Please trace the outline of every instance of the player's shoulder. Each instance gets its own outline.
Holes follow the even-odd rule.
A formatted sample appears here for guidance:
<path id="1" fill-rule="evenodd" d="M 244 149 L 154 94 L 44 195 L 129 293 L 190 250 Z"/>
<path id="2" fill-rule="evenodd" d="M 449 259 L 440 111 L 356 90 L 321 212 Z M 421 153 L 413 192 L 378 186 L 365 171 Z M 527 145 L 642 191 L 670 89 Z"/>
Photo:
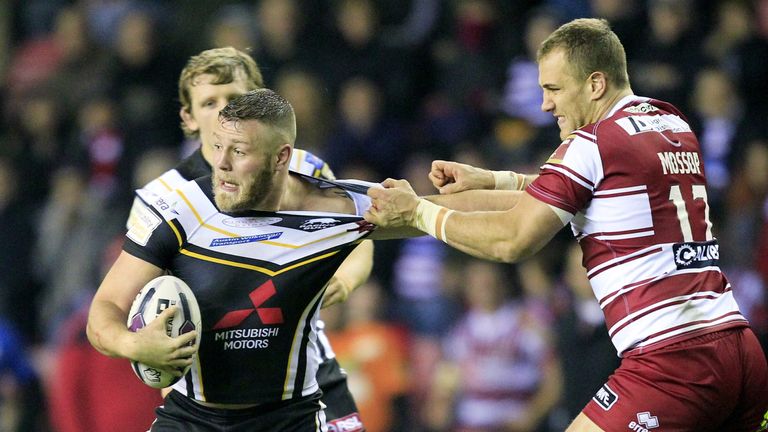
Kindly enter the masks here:
<path id="1" fill-rule="evenodd" d="M 670 103 L 663 101 L 644 97 L 630 96 L 617 103 L 605 119 L 583 128 L 584 131 L 593 135 L 597 141 L 605 141 L 601 138 L 630 137 L 642 137 L 645 132 L 662 132 L 669 131 L 675 133 L 692 132 L 687 120 L 680 110 Z"/>
<path id="2" fill-rule="evenodd" d="M 155 196 L 165 194 L 170 192 L 184 184 L 188 181 L 175 167 L 165 172 L 145 185 L 136 192 L 142 195 L 151 194 Z"/>
<path id="3" fill-rule="evenodd" d="M 335 176 L 329 165 L 322 159 L 316 155 L 306 150 L 294 148 L 292 155 L 289 169 L 295 172 L 314 177 L 334 180 Z"/>
<path id="4" fill-rule="evenodd" d="M 153 196 L 151 200 L 145 202 L 167 221 L 177 219 L 185 225 L 193 224 L 204 220 L 218 211 L 214 203 L 210 175 L 180 183 L 170 191 Z"/>

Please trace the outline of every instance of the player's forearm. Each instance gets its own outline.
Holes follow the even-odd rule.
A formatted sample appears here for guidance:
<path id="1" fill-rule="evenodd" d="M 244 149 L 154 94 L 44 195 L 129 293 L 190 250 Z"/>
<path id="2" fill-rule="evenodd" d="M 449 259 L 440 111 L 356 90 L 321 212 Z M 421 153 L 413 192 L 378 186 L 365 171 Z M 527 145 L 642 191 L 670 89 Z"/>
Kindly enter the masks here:
<path id="1" fill-rule="evenodd" d="M 105 301 L 94 300 L 90 308 L 87 326 L 86 330 L 88 339 L 97 351 L 108 356 L 117 357 L 131 358 L 130 349 L 132 345 L 130 341 L 131 334 L 126 325 L 126 320 L 125 313 L 121 310 L 113 303 Z"/>
<path id="2" fill-rule="evenodd" d="M 334 276 L 342 281 L 348 288 L 351 291 L 363 284 L 369 278 L 373 265 L 373 254 L 374 250 L 373 241 L 369 240 L 364 240 L 354 249 L 342 263 L 337 270 Z"/>
<path id="3" fill-rule="evenodd" d="M 533 254 L 542 248 L 562 226 L 553 213 L 546 207 L 546 215 L 538 214 L 519 205 L 507 211 L 477 212 L 461 212 L 449 210 L 422 199 L 418 203 L 411 218 L 406 219 L 410 224 L 457 249 L 474 256 L 495 261 L 516 262 Z"/>
<path id="4" fill-rule="evenodd" d="M 439 205 L 453 210 L 464 211 L 501 211 L 510 209 L 516 205 L 520 198 L 523 192 L 519 191 L 493 190 L 469 190 L 452 194 L 438 195 L 432 195 L 423 197 L 429 201 Z"/>
<path id="5" fill-rule="evenodd" d="M 519 173 L 512 171 L 490 171 L 492 175 L 494 183 L 493 187 L 491 189 L 499 190 L 518 191 L 522 191 L 538 177 L 538 174 L 531 175 Z"/>

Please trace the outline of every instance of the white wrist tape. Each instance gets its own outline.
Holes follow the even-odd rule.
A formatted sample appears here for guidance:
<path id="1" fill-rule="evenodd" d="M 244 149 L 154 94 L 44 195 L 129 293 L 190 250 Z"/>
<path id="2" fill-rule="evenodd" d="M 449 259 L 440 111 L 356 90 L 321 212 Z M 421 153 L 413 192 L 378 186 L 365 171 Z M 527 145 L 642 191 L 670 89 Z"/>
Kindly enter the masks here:
<path id="1" fill-rule="evenodd" d="M 495 182 L 494 189 L 497 190 L 511 190 L 515 189 L 516 185 L 516 178 L 511 171 L 491 171 Z"/>
<path id="2" fill-rule="evenodd" d="M 491 171 L 495 184 L 494 190 L 525 190 L 525 175 L 513 172 L 514 171 Z"/>
<path id="3" fill-rule="evenodd" d="M 416 209 L 416 228 L 442 241 L 446 241 L 446 236 L 445 227 L 448 218 L 454 211 L 438 205 L 424 199 L 420 199 Z"/>

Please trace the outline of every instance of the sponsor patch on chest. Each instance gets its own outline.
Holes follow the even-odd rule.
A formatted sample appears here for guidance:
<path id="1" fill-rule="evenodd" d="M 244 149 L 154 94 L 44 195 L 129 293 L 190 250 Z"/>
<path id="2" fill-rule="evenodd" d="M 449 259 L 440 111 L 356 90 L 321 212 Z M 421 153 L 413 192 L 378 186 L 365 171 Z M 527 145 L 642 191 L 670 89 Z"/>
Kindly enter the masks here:
<path id="1" fill-rule="evenodd" d="M 719 262 L 719 245 L 715 239 L 707 242 L 690 242 L 674 244 L 672 248 L 676 266 L 678 270 L 693 268 L 700 268 L 712 266 L 717 266 Z"/>

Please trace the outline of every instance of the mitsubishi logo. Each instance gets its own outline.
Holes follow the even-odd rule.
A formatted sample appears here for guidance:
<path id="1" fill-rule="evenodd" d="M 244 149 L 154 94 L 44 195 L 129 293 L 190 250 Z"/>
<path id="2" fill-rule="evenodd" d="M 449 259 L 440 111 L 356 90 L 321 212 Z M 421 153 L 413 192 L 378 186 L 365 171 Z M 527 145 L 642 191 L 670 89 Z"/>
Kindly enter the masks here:
<path id="1" fill-rule="evenodd" d="M 238 326 L 240 324 L 255 311 L 263 324 L 279 324 L 283 323 L 282 309 L 278 308 L 260 307 L 263 304 L 270 298 L 276 294 L 276 289 L 271 279 L 249 293 L 249 297 L 253 305 L 253 308 L 243 309 L 231 311 L 225 314 L 216 324 L 213 328 L 215 330 Z"/>

